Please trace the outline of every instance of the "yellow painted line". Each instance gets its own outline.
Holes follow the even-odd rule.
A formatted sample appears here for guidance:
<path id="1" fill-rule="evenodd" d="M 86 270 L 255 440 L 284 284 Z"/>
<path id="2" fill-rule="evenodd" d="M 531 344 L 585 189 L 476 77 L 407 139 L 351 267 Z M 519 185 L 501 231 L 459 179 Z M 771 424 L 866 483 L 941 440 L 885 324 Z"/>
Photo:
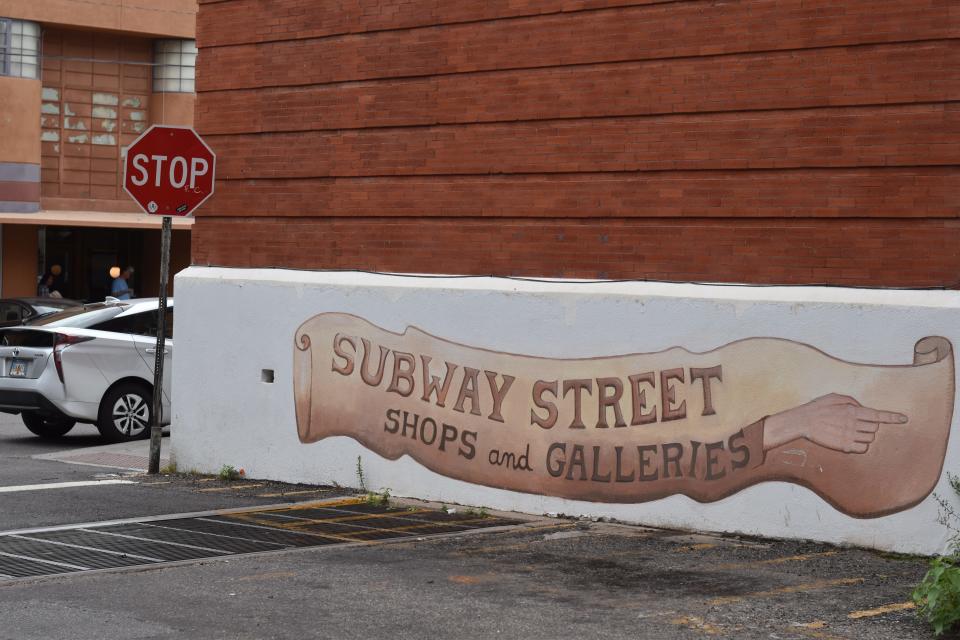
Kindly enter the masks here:
<path id="1" fill-rule="evenodd" d="M 289 507 L 285 507 L 284 510 L 294 511 L 299 510 L 332 507 L 363 504 L 366 500 L 362 498 L 347 498 L 328 502 L 310 503 L 299 504 Z"/>
<path id="2" fill-rule="evenodd" d="M 378 518 L 385 514 L 360 514 L 327 519 L 317 518 L 302 518 L 278 521 L 273 519 L 257 518 L 261 514 L 271 514 L 284 515 L 284 510 L 245 512 L 241 515 L 254 521 L 258 524 L 290 530 L 308 530 L 309 527 L 326 524 L 347 524 L 351 522 L 369 520 Z M 371 526 L 364 530 L 396 530 L 388 527 L 375 527 Z"/>
<path id="3" fill-rule="evenodd" d="M 230 514 L 230 517 L 242 516 L 261 525 L 292 531 L 310 531 L 310 527 L 321 526 L 325 524 L 341 524 L 348 525 L 353 522 L 360 522 L 384 517 L 401 516 L 405 513 L 417 513 L 419 512 L 407 511 L 391 513 L 367 513 L 335 518 L 305 518 L 301 520 L 294 520 L 282 521 L 257 519 L 257 514 L 268 514 L 275 513 L 281 515 L 287 510 L 276 509 L 272 511 L 255 511 L 238 514 Z M 457 526 L 470 525 L 488 520 L 490 518 L 469 518 L 461 520 L 454 520 L 449 522 L 439 521 L 427 521 L 416 523 L 401 527 L 382 527 L 368 526 L 361 531 L 339 534 L 348 536 L 367 531 L 413 531 L 430 527 Z M 419 513 L 429 513 L 425 510 Z"/>
<path id="4" fill-rule="evenodd" d="M 751 593 L 737 596 L 727 596 L 714 599 L 710 601 L 710 605 L 723 605 L 735 603 L 750 599 L 755 599 L 779 595 L 817 590 L 840 586 L 848 586 L 861 583 L 865 580 L 862 578 L 843 578 L 839 579 L 822 580 L 779 588 Z"/>
<path id="5" fill-rule="evenodd" d="M 529 548 L 532 544 L 542 542 L 540 539 L 535 541 L 497 546 L 489 546 L 464 550 L 456 552 L 456 555 L 474 555 L 487 553 L 522 550 Z"/>
<path id="6" fill-rule="evenodd" d="M 258 494 L 258 497 L 274 498 L 295 495 L 301 495 L 317 493 L 326 493 L 332 491 L 328 489 L 314 489 L 316 490 L 294 491 L 290 492 L 270 493 Z"/>
<path id="7" fill-rule="evenodd" d="M 419 524 L 399 527 L 381 528 L 375 528 L 378 530 L 396 532 L 409 532 L 419 529 L 435 527 L 441 527 L 453 525 L 458 526 L 475 524 L 476 523 L 487 521 L 490 518 L 475 518 L 446 522 L 426 522 Z M 355 535 L 353 533 L 344 535 Z"/>
<path id="8" fill-rule="evenodd" d="M 432 522 L 427 522 L 420 524 L 401 527 L 371 527 L 349 532 L 342 532 L 336 535 L 352 539 L 356 536 L 367 535 L 372 532 L 407 532 L 414 533 L 419 529 L 441 526 L 448 524 L 472 524 L 486 520 L 486 518 L 476 518 L 478 519 L 461 520 L 454 523 Z M 315 523 L 308 521 L 291 521 L 288 523 L 281 523 L 279 526 L 287 530 L 305 532 L 313 532 L 309 527 L 323 524 L 331 521 L 322 521 Z M 270 521 L 266 526 L 278 526 L 274 521 Z M 333 535 L 324 532 L 322 535 Z M 257 523 L 264 524 L 262 521 Z"/>
<path id="9" fill-rule="evenodd" d="M 278 525 L 272 521 L 268 522 L 259 520 L 242 514 L 228 514 L 223 517 L 234 519 L 242 523 L 253 524 L 267 528 L 292 531 L 318 537 L 345 542 L 355 543 L 365 541 L 359 541 L 339 535 L 323 532 L 305 532 L 297 531 L 295 528 Z"/>
<path id="10" fill-rule="evenodd" d="M 301 521 L 280 521 L 258 518 L 255 513 L 235 513 L 225 515 L 226 518 L 257 525 L 280 530 L 295 531 L 299 530 Z M 328 535 L 326 532 L 320 535 Z"/>
<path id="11" fill-rule="evenodd" d="M 370 532 L 391 532 L 402 531 L 408 528 L 384 528 L 372 527 L 360 529 L 356 531 L 334 533 L 323 531 L 317 531 L 311 528 L 330 521 L 318 521 L 298 520 L 280 521 L 257 518 L 255 513 L 228 514 L 225 517 L 252 524 L 287 531 L 327 537 L 343 541 L 357 542 L 356 536 L 364 535 Z"/>
<path id="12" fill-rule="evenodd" d="M 455 552 L 455 555 L 462 556 L 477 555 L 505 551 L 526 549 L 535 544 L 544 542 L 544 539 L 538 539 L 525 542 L 502 545 L 492 545 L 481 547 L 463 549 Z M 508 531 L 492 532 L 488 535 L 492 537 L 498 535 L 515 535 L 519 533 L 555 531 L 569 530 L 578 526 L 574 523 L 569 524 L 552 524 L 540 526 L 533 526 L 514 529 Z"/>
<path id="13" fill-rule="evenodd" d="M 499 574 L 492 572 L 487 572 L 479 575 L 452 575 L 448 576 L 448 581 L 459 584 L 470 585 L 486 583 L 496 581 L 501 578 Z"/>
<path id="14" fill-rule="evenodd" d="M 914 609 L 916 605 L 912 602 L 901 602 L 887 605 L 872 609 L 851 612 L 847 617 L 850 619 L 858 619 L 872 617 L 882 615 L 893 612 Z"/>
<path id="15" fill-rule="evenodd" d="M 198 482 L 211 482 L 217 480 L 217 478 L 202 478 L 198 479 Z"/>
<path id="16" fill-rule="evenodd" d="M 826 622 L 821 620 L 817 620 L 809 623 L 797 624 L 795 626 L 808 629 L 821 629 L 826 627 Z"/>
<path id="17" fill-rule="evenodd" d="M 716 635 L 723 633 L 724 629 L 717 625 L 707 622 L 696 616 L 681 616 L 670 620 L 670 623 L 679 626 L 704 632 L 707 635 Z"/>
<path id="18" fill-rule="evenodd" d="M 569 523 L 557 524 L 550 523 L 550 524 L 525 526 L 520 530 L 525 533 L 530 532 L 538 532 L 556 530 L 565 530 L 578 527 L 578 523 Z M 505 534 L 503 535 L 516 533 L 513 530 L 508 532 L 502 532 Z M 521 521 L 521 527 L 523 524 Z"/>
<path id="19" fill-rule="evenodd" d="M 770 559 L 739 563 L 733 563 L 718 565 L 715 569 L 724 570 L 737 569 L 769 565 L 776 565 L 791 562 L 804 562 L 811 559 L 826 557 L 836 555 L 839 551 L 828 551 L 824 552 L 789 556 Z"/>
<path id="20" fill-rule="evenodd" d="M 263 486 L 263 483 L 249 483 L 251 484 L 234 485 L 230 485 L 222 487 L 216 487 L 204 489 L 199 489 L 198 492 L 216 492 L 236 490 L 240 490 L 249 488 L 253 488 Z"/>
<path id="21" fill-rule="evenodd" d="M 141 483 L 142 486 L 147 486 L 158 485 L 169 484 L 173 481 L 160 481 L 156 482 L 151 482 Z"/>
<path id="22" fill-rule="evenodd" d="M 384 513 L 344 515 L 331 518 L 304 518 L 296 522 L 303 524 L 344 523 L 356 521 L 369 520 L 385 517 L 402 518 L 404 514 L 408 514 L 413 515 L 419 513 L 428 513 L 428 510 L 419 510 L 417 511 L 408 511 Z M 284 511 L 278 510 L 260 513 L 274 513 L 279 515 L 283 515 Z"/>
<path id="23" fill-rule="evenodd" d="M 366 500 L 349 498 L 343 500 L 308 503 L 268 510 L 257 510 L 225 514 L 224 517 L 245 523 L 285 531 L 319 536 L 344 542 L 371 544 L 394 542 L 394 540 L 363 540 L 362 536 L 373 533 L 394 532 L 408 532 L 415 535 L 417 530 L 452 525 L 463 525 L 466 531 L 472 525 L 490 520 L 490 516 L 449 521 L 431 521 L 417 522 L 410 519 L 411 525 L 398 527 L 388 527 L 366 526 L 355 531 L 334 533 L 313 530 L 313 528 L 327 524 L 338 524 L 349 525 L 355 521 L 359 526 L 364 521 L 385 517 L 402 517 L 407 514 L 430 513 L 435 511 L 430 509 L 400 510 L 382 513 L 365 513 L 349 514 L 329 519 L 315 518 L 292 519 L 283 521 L 261 517 L 273 514 L 281 515 L 309 509 L 333 508 L 340 506 L 363 504 Z M 569 528 L 573 525 L 552 525 L 541 529 Z"/>

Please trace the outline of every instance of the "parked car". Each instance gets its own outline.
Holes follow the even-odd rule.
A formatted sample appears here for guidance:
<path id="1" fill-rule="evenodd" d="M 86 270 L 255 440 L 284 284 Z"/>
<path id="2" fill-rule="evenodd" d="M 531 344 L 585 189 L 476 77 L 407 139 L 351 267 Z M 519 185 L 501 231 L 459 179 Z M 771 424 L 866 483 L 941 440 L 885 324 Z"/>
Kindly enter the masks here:
<path id="1" fill-rule="evenodd" d="M 68 309 L 82 306 L 81 301 L 60 298 L 38 297 L 23 297 L 19 298 L 8 298 L 0 299 L 0 327 L 17 326 L 38 318 L 42 317 Z"/>
<path id="2" fill-rule="evenodd" d="M 0 329 L 0 411 L 20 415 L 27 428 L 39 437 L 54 438 L 64 435 L 78 422 L 94 424 L 105 439 L 116 442 L 148 437 L 150 432 L 156 347 L 158 299 L 114 300 L 74 307 L 29 322 L 23 326 Z M 161 415 L 163 424 L 168 424 L 173 320 L 173 299 L 168 299 L 165 339 L 164 390 Z"/>

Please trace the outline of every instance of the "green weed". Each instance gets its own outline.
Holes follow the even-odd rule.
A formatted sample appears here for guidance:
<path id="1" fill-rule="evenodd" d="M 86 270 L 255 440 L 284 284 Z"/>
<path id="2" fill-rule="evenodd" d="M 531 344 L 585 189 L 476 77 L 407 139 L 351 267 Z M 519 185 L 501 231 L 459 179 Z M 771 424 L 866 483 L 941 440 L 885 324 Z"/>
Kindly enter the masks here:
<path id="1" fill-rule="evenodd" d="M 940 507 L 938 522 L 943 525 L 951 532 L 950 551 L 949 555 L 936 557 L 930 561 L 930 568 L 919 585 L 911 593 L 918 612 L 932 627 L 935 635 L 939 636 L 957 626 L 960 621 L 960 516 L 951 504 L 942 496 L 933 494 Z M 960 495 L 960 477 L 948 473 L 948 479 L 955 494 Z"/>
<path id="2" fill-rule="evenodd" d="M 245 476 L 245 471 L 242 469 L 237 469 L 233 466 L 225 463 L 218 472 L 218 479 L 225 481 L 233 481 L 238 480 Z"/>
<path id="3" fill-rule="evenodd" d="M 933 628 L 934 634 L 938 636 L 954 627 L 960 620 L 960 568 L 955 565 L 956 559 L 951 557 L 938 557 L 931 560 L 930 569 L 912 594 L 912 598 L 917 607 L 918 612 Z"/>
<path id="4" fill-rule="evenodd" d="M 384 507 L 389 507 L 391 503 L 390 500 L 391 498 L 390 489 L 386 488 L 380 493 L 367 493 L 365 500 L 367 504 Z"/>
<path id="5" fill-rule="evenodd" d="M 362 464 L 361 456 L 357 455 L 356 472 L 358 484 L 358 488 L 363 492 L 367 492 L 366 486 L 366 482 Z"/>

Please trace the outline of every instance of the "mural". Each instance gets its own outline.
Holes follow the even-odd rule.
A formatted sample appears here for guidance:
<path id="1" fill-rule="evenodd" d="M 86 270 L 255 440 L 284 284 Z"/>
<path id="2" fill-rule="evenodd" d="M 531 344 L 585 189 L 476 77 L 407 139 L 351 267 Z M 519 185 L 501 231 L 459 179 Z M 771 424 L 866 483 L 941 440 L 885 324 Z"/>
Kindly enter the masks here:
<path id="1" fill-rule="evenodd" d="M 860 518 L 877 517 L 910 508 L 931 493 L 942 471 L 954 405 L 954 362 L 951 342 L 941 337 L 925 337 L 914 346 L 911 364 L 880 365 L 845 362 L 802 343 L 772 338 L 749 338 L 700 354 L 677 347 L 656 353 L 577 359 L 555 359 L 504 353 L 449 342 L 412 327 L 397 335 L 350 314 L 324 313 L 307 320 L 295 333 L 294 390 L 299 438 L 304 444 L 339 435 L 350 436 L 380 455 L 393 460 L 406 455 L 446 477 L 508 490 L 596 502 L 638 503 L 681 493 L 703 503 L 719 500 L 762 481 L 786 481 L 806 486 L 843 513 Z"/>

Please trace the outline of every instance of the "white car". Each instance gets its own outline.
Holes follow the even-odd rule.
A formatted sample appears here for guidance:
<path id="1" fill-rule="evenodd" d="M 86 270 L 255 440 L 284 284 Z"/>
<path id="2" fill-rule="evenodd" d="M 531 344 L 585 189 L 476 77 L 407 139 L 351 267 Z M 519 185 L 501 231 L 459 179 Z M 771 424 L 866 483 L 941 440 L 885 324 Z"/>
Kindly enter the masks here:
<path id="1" fill-rule="evenodd" d="M 37 320 L 25 326 L 0 329 L 0 412 L 20 414 L 27 428 L 39 437 L 56 438 L 65 434 L 78 422 L 95 424 L 105 440 L 126 441 L 149 436 L 150 432 L 159 299 L 154 299 L 114 300 L 69 309 Z M 166 317 L 164 375 L 161 422 L 168 425 L 170 377 L 172 367 L 173 299 L 169 299 Z"/>

